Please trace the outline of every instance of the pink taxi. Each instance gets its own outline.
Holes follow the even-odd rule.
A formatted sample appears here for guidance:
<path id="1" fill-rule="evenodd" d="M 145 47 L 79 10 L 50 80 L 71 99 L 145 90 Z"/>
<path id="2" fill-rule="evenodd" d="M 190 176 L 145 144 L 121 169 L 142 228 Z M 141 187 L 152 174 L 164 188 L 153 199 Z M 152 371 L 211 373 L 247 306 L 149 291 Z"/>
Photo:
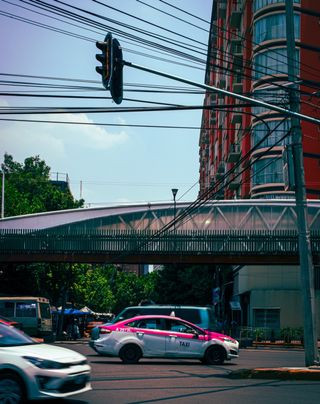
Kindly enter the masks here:
<path id="1" fill-rule="evenodd" d="M 159 315 L 149 316 L 139 316 L 112 324 L 99 326 L 99 338 L 90 341 L 90 346 L 99 354 L 105 356 L 120 357 L 123 362 L 128 364 L 137 363 L 140 358 L 173 358 L 198 359 L 207 364 L 214 365 L 222 364 L 226 360 L 230 360 L 238 357 L 239 349 L 239 342 L 228 336 L 214 332 L 205 330 L 189 322 L 176 317 Z"/>

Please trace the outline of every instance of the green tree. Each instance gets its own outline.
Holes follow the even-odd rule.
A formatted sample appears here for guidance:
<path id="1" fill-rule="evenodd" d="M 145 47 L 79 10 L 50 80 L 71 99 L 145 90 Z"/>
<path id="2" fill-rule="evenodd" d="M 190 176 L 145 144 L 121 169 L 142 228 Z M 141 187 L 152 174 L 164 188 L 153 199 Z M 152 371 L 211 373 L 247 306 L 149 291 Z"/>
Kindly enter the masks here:
<path id="1" fill-rule="evenodd" d="M 82 302 L 94 311 L 101 312 L 112 312 L 115 305 L 115 298 L 112 289 L 112 279 L 116 270 L 115 266 L 109 265 L 110 266 L 92 265 L 82 265 L 82 269 L 79 274 L 77 282 L 73 284 L 72 293 L 75 301 Z"/>
<path id="2" fill-rule="evenodd" d="M 50 169 L 42 159 L 38 156 L 26 158 L 23 164 L 14 161 L 11 155 L 5 153 L 1 174 L 4 170 L 5 176 L 5 197 L 4 210 L 5 216 L 13 216 L 48 211 L 76 208 L 83 206 L 84 200 L 75 200 L 69 190 L 63 190 L 53 183 L 50 179 Z"/>
<path id="3" fill-rule="evenodd" d="M 84 200 L 74 200 L 69 188 L 61 189 L 50 180 L 50 169 L 42 159 L 38 156 L 26 158 L 23 164 L 14 161 L 12 155 L 4 154 L 4 162 L 1 167 L 5 175 L 5 216 L 13 216 L 32 213 L 65 209 L 75 208 L 83 206 Z M 70 286 L 77 278 L 76 274 L 78 269 L 74 267 L 71 268 L 65 264 L 35 264 L 21 265 L 7 264 L 1 265 L 0 284 L 0 292 L 6 294 L 36 294 L 49 297 L 53 305 L 61 299 L 61 292 L 68 293 Z M 2 182 L 2 174 L 0 178 Z"/>
<path id="4" fill-rule="evenodd" d="M 117 272 L 114 282 L 113 287 L 115 299 L 114 313 L 118 313 L 124 308 L 128 306 L 137 305 L 144 300 L 153 300 L 155 296 L 154 291 L 157 278 L 157 274 L 148 274 L 144 276 L 138 277 L 135 273 Z"/>
<path id="5" fill-rule="evenodd" d="M 158 303 L 165 304 L 172 304 L 207 305 L 212 303 L 213 271 L 211 267 L 204 265 L 196 265 L 191 267 L 187 267 L 180 265 L 169 265 L 164 267 L 164 269 L 159 272 L 154 292 Z"/>

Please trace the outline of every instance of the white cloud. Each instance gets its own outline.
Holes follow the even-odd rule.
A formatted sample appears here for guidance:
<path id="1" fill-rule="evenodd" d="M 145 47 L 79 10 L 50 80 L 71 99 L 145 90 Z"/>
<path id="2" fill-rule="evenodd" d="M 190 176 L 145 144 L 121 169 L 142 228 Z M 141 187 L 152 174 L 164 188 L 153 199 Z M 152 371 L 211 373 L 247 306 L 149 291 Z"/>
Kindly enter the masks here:
<path id="1" fill-rule="evenodd" d="M 46 123 L 42 124 L 38 123 L 1 122 L 2 128 L 0 134 L 0 149 L 1 153 L 7 152 L 13 155 L 14 159 L 19 160 L 31 155 L 49 156 L 50 160 L 67 157 L 70 153 L 76 149 L 79 151 L 98 150 L 107 150 L 125 143 L 129 137 L 125 131 L 115 132 L 110 132 L 103 127 L 95 125 L 78 125 Z M 71 114 L 61 115 L 48 115 L 41 119 L 49 120 L 56 120 L 68 122 L 73 122 L 94 123 L 84 114 L 75 115 Z M 0 105 L 4 103 L 0 101 Z M 40 120 L 41 118 L 35 118 Z"/>

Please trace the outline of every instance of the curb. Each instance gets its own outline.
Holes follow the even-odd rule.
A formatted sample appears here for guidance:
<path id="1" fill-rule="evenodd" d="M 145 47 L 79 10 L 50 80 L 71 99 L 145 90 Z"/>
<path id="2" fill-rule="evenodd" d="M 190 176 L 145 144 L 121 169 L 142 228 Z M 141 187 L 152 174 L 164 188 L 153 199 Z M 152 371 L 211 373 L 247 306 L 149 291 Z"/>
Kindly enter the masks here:
<path id="1" fill-rule="evenodd" d="M 64 344 L 68 345 L 79 344 L 88 344 L 89 342 L 89 340 L 87 339 L 79 339 L 77 340 L 57 340 L 53 343 L 56 344 Z"/>
<path id="2" fill-rule="evenodd" d="M 300 368 L 263 368 L 247 369 L 243 369 L 232 371 L 228 374 L 228 377 L 234 379 L 269 379 L 292 380 L 303 380 L 320 381 L 320 367 L 318 366 L 307 368 L 306 367 Z"/>

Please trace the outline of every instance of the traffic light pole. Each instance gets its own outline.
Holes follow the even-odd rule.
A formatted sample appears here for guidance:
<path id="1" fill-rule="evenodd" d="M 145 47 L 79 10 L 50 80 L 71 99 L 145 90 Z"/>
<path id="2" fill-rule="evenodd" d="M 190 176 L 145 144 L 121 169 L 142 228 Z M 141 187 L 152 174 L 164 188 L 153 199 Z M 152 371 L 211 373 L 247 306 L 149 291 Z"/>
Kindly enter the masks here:
<path id="1" fill-rule="evenodd" d="M 319 363 L 319 357 L 317 343 L 317 337 L 315 309 L 314 272 L 312 257 L 310 234 L 307 219 L 307 207 L 305 183 L 305 177 L 303 161 L 302 133 L 300 123 L 300 119 L 296 116 L 291 116 L 292 146 L 292 150 L 294 165 L 295 188 L 296 204 L 297 222 L 299 238 L 301 288 L 303 299 L 304 329 L 305 363 L 307 367 Z M 290 109 L 295 112 L 299 111 L 300 105 L 297 84 L 295 84 L 295 73 L 298 62 L 295 53 L 294 17 L 292 0 L 286 0 L 286 24 L 287 46 L 288 72 L 288 82 L 292 84 L 288 87 L 289 93 Z"/>

